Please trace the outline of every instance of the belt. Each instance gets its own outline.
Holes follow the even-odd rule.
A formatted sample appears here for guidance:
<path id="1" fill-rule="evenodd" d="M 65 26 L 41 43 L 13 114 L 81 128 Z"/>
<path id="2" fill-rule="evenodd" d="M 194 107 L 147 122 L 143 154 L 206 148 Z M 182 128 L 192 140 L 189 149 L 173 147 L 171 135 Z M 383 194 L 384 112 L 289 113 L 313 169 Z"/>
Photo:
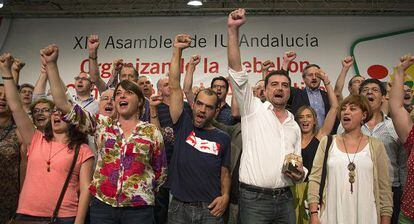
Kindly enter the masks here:
<path id="1" fill-rule="evenodd" d="M 177 198 L 174 196 L 173 195 L 173 199 L 185 205 L 193 207 L 202 208 L 209 206 L 205 204 L 207 204 L 207 203 L 199 201 L 195 202 L 188 202 L 182 201 Z"/>
<path id="2" fill-rule="evenodd" d="M 272 189 L 270 188 L 264 188 L 250 185 L 242 183 L 240 183 L 240 187 L 249 191 L 250 191 L 258 193 L 262 193 L 268 195 L 276 196 L 281 195 L 289 191 L 290 191 L 290 189 L 289 187 L 277 188 Z"/>

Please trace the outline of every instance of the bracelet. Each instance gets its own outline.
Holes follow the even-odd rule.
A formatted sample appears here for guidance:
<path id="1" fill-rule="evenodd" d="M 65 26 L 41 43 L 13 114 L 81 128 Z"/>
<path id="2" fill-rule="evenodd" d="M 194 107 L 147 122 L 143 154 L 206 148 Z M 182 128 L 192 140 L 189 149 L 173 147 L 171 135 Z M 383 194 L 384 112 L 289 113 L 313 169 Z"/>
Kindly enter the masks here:
<path id="1" fill-rule="evenodd" d="M 2 76 L 2 79 L 5 80 L 12 80 L 15 79 L 11 76 L 6 76 L 8 77 Z"/>
<path id="2" fill-rule="evenodd" d="M 89 59 L 95 60 L 99 57 L 95 56 L 97 57 L 93 57 L 89 56 Z"/>

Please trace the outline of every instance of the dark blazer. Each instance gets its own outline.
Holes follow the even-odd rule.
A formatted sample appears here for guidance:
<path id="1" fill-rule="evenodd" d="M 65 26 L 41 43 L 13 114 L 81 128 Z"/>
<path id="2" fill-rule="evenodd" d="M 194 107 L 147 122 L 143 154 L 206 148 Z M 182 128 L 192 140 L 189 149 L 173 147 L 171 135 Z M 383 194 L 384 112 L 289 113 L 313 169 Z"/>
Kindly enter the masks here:
<path id="1" fill-rule="evenodd" d="M 309 98 L 305 89 L 300 89 L 292 87 L 291 88 L 290 97 L 288 101 L 287 108 L 293 115 L 295 115 L 298 109 L 302 106 L 307 105 L 305 106 L 310 106 Z M 329 99 L 326 91 L 319 90 L 321 93 L 322 98 L 324 103 L 325 111 L 325 115 L 326 115 L 330 108 Z"/>

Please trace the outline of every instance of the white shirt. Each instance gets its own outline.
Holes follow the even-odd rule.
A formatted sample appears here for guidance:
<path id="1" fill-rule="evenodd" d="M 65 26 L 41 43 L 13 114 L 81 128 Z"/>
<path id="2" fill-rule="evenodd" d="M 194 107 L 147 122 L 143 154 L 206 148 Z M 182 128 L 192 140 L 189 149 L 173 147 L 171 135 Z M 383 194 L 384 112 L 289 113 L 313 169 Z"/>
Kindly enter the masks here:
<path id="1" fill-rule="evenodd" d="M 266 188 L 279 188 L 293 185 L 292 181 L 282 173 L 283 162 L 286 155 L 292 153 L 297 155 L 301 155 L 301 133 L 298 125 L 295 121 L 294 116 L 286 110 L 288 117 L 282 124 L 273 111 L 273 107 L 271 103 L 267 101 L 263 104 L 259 98 L 254 97 L 248 82 L 248 76 L 245 70 L 240 72 L 236 72 L 229 69 L 230 80 L 233 86 L 233 93 L 239 104 L 241 116 L 241 124 L 243 144 L 243 149 L 240 163 L 239 178 L 240 182 L 251 185 Z M 305 169 L 305 177 L 307 171 Z"/>

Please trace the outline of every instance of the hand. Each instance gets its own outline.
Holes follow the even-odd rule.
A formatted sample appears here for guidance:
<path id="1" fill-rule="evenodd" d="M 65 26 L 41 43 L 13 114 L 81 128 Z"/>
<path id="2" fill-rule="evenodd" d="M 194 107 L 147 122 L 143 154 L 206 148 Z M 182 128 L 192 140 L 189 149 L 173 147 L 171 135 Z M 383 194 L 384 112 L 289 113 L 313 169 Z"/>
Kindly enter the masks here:
<path id="1" fill-rule="evenodd" d="M 189 61 L 190 65 L 194 66 L 194 67 L 198 65 L 201 59 L 201 56 L 199 55 L 193 55 L 192 57 L 191 55 L 190 62 Z"/>
<path id="2" fill-rule="evenodd" d="M 87 46 L 90 52 L 91 51 L 96 51 L 98 48 L 100 43 L 99 41 L 99 37 L 96 35 L 91 35 L 88 37 L 88 41 Z"/>
<path id="3" fill-rule="evenodd" d="M 0 56 L 0 70 L 1 70 L 3 75 L 5 75 L 7 73 L 11 73 L 11 69 L 13 62 L 13 58 L 10 53 L 5 53 Z"/>
<path id="4" fill-rule="evenodd" d="M 214 199 L 208 207 L 210 209 L 210 213 L 214 216 L 218 217 L 223 215 L 227 208 L 229 201 L 229 196 L 227 195 L 223 195 Z"/>
<path id="5" fill-rule="evenodd" d="M 298 163 L 298 168 L 297 168 L 299 172 L 299 173 L 288 171 L 287 170 L 284 174 L 295 182 L 297 182 L 303 179 L 305 173 L 303 169 L 303 165 L 302 163 Z"/>
<path id="6" fill-rule="evenodd" d="M 174 47 L 180 49 L 184 49 L 189 47 L 191 42 L 191 36 L 187 34 L 180 34 L 176 36 L 174 40 Z"/>
<path id="7" fill-rule="evenodd" d="M 40 54 L 43 59 L 46 63 L 56 63 L 58 58 L 58 49 L 57 45 L 53 44 L 45 48 L 43 48 L 40 52 Z"/>
<path id="8" fill-rule="evenodd" d="M 153 95 L 155 96 L 151 96 L 149 99 L 149 105 L 152 107 L 156 107 L 160 104 L 162 103 L 163 99 L 163 97 L 159 95 Z"/>
<path id="9" fill-rule="evenodd" d="M 318 70 L 320 71 L 316 74 L 316 78 L 317 77 L 323 81 L 325 85 L 330 83 L 328 75 L 326 75 L 326 73 L 321 69 Z"/>
<path id="10" fill-rule="evenodd" d="M 25 65 L 25 63 L 20 60 L 21 59 L 15 58 L 14 59 L 12 66 L 12 70 L 17 71 L 15 72 L 19 72 Z"/>
<path id="11" fill-rule="evenodd" d="M 262 69 L 267 72 L 270 68 L 271 67 L 275 67 L 274 63 L 272 61 L 268 60 L 266 60 L 266 61 L 262 63 Z"/>
<path id="12" fill-rule="evenodd" d="M 320 224 L 320 222 L 319 218 L 317 214 L 313 214 L 315 215 L 311 215 L 310 218 L 309 223 L 312 224 Z"/>
<path id="13" fill-rule="evenodd" d="M 113 61 L 113 68 L 117 71 L 119 72 L 119 70 L 120 72 L 123 66 L 123 59 L 117 59 Z"/>
<path id="14" fill-rule="evenodd" d="M 231 12 L 228 17 L 227 24 L 229 28 L 234 28 L 236 29 L 243 25 L 246 21 L 245 10 L 240 8 Z"/>
<path id="15" fill-rule="evenodd" d="M 283 58 L 284 61 L 289 63 L 293 61 L 293 59 L 294 61 L 297 55 L 296 52 L 292 51 L 288 51 L 284 53 Z"/>
<path id="16" fill-rule="evenodd" d="M 350 68 L 353 64 L 354 61 L 352 56 L 348 56 L 346 57 L 342 60 L 342 64 L 343 68 Z"/>
<path id="17" fill-rule="evenodd" d="M 414 64 L 414 56 L 410 55 L 412 54 L 407 54 L 400 58 L 400 63 L 398 65 L 398 69 L 404 72 L 405 72 L 405 70 L 413 64 Z"/>

